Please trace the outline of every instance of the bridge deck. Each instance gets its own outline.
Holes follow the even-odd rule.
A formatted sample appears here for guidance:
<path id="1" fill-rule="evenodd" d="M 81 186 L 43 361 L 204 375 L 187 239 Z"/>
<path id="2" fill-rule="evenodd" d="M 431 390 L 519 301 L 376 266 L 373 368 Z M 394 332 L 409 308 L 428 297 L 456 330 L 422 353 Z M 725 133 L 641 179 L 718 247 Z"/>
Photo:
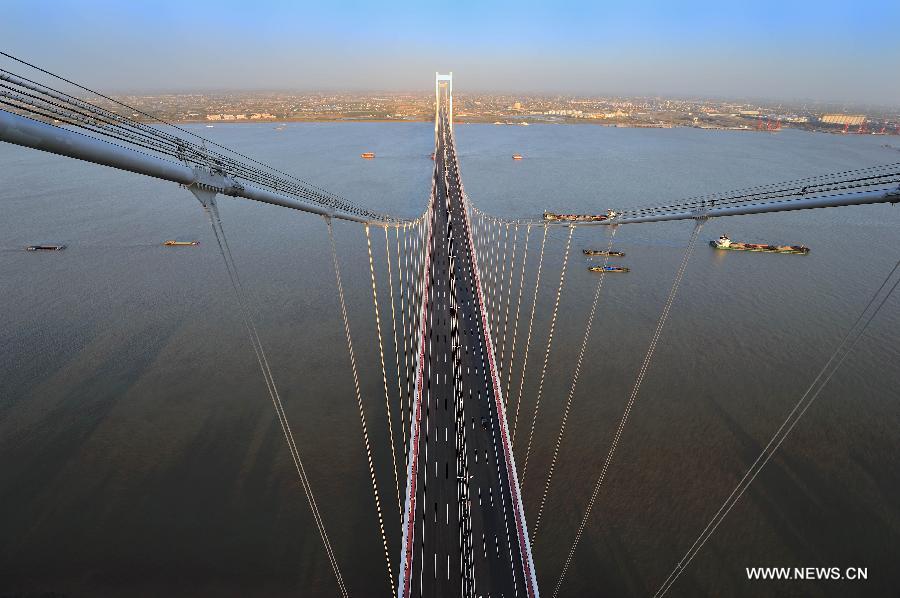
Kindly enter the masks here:
<path id="1" fill-rule="evenodd" d="M 420 365 L 420 392 L 410 450 L 412 478 L 409 482 L 400 586 L 400 596 L 537 596 L 537 591 L 504 411 L 491 355 L 489 331 L 479 299 L 480 293 L 466 214 L 462 201 L 452 139 L 443 117 L 440 121 L 436 154 L 434 208 L 432 212 L 425 309 L 424 342 Z"/>

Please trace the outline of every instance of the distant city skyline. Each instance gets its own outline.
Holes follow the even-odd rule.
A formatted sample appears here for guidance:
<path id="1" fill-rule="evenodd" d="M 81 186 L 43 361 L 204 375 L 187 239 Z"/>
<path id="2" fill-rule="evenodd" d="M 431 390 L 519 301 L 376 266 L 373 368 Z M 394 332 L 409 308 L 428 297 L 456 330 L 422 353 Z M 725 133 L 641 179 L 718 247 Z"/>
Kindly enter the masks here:
<path id="1" fill-rule="evenodd" d="M 178 3 L 169 0 L 134 5 L 106 0 L 32 1 L 11 0 L 4 3 L 5 18 L 0 22 L 0 49 L 106 91 L 305 90 L 371 90 L 416 91 L 428 88 L 433 71 L 454 71 L 455 85 L 460 91 L 547 94 L 754 98 L 895 106 L 900 105 L 900 40 L 895 33 L 900 7 L 896 2 L 838 3 L 756 2 L 749 6 L 698 2 L 690 6 L 644 3 L 636 7 L 583 2 L 544 3 L 504 2 L 482 6 L 471 1 L 457 2 L 451 9 L 417 4 L 344 2 L 336 5 L 273 2 L 239 3 L 233 1 Z"/>

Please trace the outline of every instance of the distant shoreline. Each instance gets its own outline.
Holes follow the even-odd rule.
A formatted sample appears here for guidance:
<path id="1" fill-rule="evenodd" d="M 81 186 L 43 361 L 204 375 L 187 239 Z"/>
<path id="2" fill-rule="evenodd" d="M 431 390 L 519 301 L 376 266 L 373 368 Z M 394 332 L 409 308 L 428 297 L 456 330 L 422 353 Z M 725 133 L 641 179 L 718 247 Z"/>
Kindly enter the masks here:
<path id="1" fill-rule="evenodd" d="M 211 127 L 223 125 L 264 124 L 278 125 L 302 123 L 321 123 L 325 124 L 336 123 L 432 123 L 432 119 L 383 119 L 323 118 L 321 119 L 283 119 L 251 120 L 247 119 L 215 121 L 201 120 L 186 120 L 168 121 L 169 123 L 181 125 L 190 124 L 205 125 Z M 643 129 L 696 129 L 712 131 L 729 131 L 773 134 L 780 131 L 757 130 L 753 127 L 728 127 L 704 126 L 700 127 L 677 123 L 665 124 L 609 123 L 583 119 L 569 119 L 557 121 L 527 121 L 527 126 L 542 125 L 581 125 L 614 128 Z M 521 122 L 503 122 L 480 120 L 454 120 L 455 125 L 478 124 L 504 126 L 526 126 Z M 847 135 L 858 137 L 857 133 L 846 134 L 840 131 L 836 131 L 784 126 L 782 130 L 791 130 L 842 136 Z M 868 132 L 862 136 L 879 136 Z M 881 136 L 898 137 L 894 134 Z"/>

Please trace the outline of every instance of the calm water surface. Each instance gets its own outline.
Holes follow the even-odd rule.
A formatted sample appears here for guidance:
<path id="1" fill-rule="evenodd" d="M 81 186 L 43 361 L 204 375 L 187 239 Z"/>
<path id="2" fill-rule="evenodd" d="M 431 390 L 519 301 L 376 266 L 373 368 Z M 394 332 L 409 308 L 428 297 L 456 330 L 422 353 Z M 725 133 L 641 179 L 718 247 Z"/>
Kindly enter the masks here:
<path id="1" fill-rule="evenodd" d="M 336 586 L 270 404 L 205 215 L 192 195 L 177 186 L 0 144 L 0 595 L 51 593 L 72 596 L 238 596 L 335 595 Z M 900 207 L 871 206 L 725 219 L 707 224 L 566 582 L 563 595 L 647 596 L 654 593 L 794 405 L 898 257 Z M 672 589 L 671 596 L 894 596 L 900 589 L 900 389 L 900 298 L 894 296 L 793 434 Z M 220 210 L 290 419 L 351 596 L 385 595 L 389 592 L 324 224 L 316 217 L 224 197 Z M 898 161 L 900 153 L 881 145 L 896 138 L 592 127 L 458 125 L 457 139 L 466 190 L 484 211 L 501 215 L 537 215 L 544 209 L 592 211 L 651 204 L 684 196 Z M 551 594 L 658 317 L 692 223 L 623 226 L 615 241 L 632 273 L 607 278 L 535 553 L 543 593 Z M 198 126 L 203 134 L 368 206 L 410 216 L 422 211 L 430 187 L 432 124 L 352 124 Z M 528 515 L 535 517 L 596 280 L 580 249 L 605 245 L 607 231 L 576 229 L 524 493 Z M 336 231 L 386 518 L 393 567 L 398 565 L 400 516 L 396 505 L 363 231 L 338 222 Z M 567 231 L 554 228 L 548 240 L 521 416 L 529 425 Z M 744 566 L 868 566 L 867 582 L 748 582 Z M 807 257 L 715 252 L 704 243 L 724 232 L 739 240 L 802 243 L 814 249 Z M 20 248 L 38 242 L 67 243 L 65 252 L 33 255 Z M 159 246 L 168 238 L 200 239 L 200 247 L 171 249 Z M 539 251 L 540 231 L 531 231 L 529 260 Z M 360 151 L 376 151 L 375 161 L 359 160 Z M 521 259 L 525 230 L 519 230 L 517 256 Z"/>

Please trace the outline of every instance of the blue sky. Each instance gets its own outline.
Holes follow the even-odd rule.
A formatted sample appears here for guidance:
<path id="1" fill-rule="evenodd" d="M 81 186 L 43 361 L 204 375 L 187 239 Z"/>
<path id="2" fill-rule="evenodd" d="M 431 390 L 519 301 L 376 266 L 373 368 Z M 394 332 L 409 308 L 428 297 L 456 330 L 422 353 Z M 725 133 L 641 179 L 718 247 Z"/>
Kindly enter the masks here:
<path id="1" fill-rule="evenodd" d="M 451 9 L 434 2 L 295 2 L 255 1 L 133 2 L 101 0 L 2 0 L 4 18 L 0 19 L 0 48 L 82 81 L 107 90 L 266 89 L 428 89 L 434 70 L 454 70 L 457 90 L 488 91 L 704 95 L 831 100 L 900 105 L 900 2 L 666 2 L 454 2 Z"/>

